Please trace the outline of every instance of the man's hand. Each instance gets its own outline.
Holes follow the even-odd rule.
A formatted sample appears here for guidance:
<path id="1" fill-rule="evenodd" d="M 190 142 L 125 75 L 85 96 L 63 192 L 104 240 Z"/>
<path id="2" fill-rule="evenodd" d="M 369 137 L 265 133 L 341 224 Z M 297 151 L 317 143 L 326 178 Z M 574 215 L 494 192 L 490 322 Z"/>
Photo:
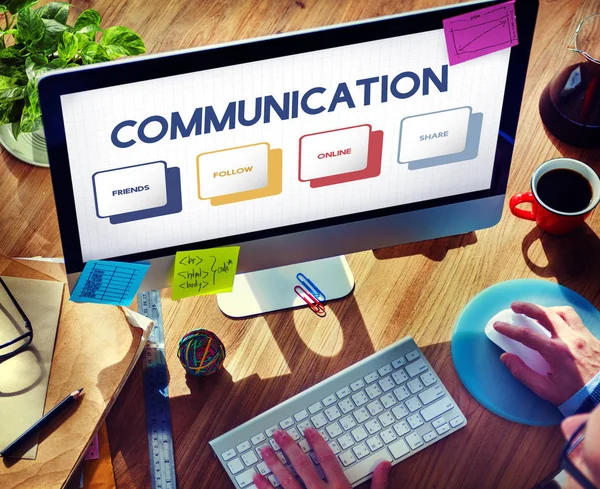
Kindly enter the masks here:
<path id="1" fill-rule="evenodd" d="M 304 434 L 315 454 L 328 482 L 322 480 L 308 455 L 299 447 L 285 431 L 277 431 L 273 437 L 291 463 L 307 489 L 351 489 L 351 485 L 344 474 L 334 453 L 315 428 L 307 428 Z M 301 485 L 292 474 L 282 463 L 273 450 L 267 446 L 262 449 L 261 454 L 264 461 L 278 480 L 283 489 L 301 489 Z M 388 462 L 381 462 L 376 468 L 373 474 L 371 489 L 387 489 L 389 472 L 392 465 Z M 272 485 L 264 476 L 257 474 L 254 478 L 254 483 L 258 489 L 273 489 Z"/>
<path id="2" fill-rule="evenodd" d="M 589 332 L 572 307 L 544 307 L 530 303 L 520 302 L 512 302 L 511 309 L 516 313 L 523 314 L 537 321 L 552 334 L 551 338 L 525 328 L 499 322 L 493 323 L 496 331 L 537 351 L 550 364 L 550 370 L 546 375 L 542 375 L 529 368 L 518 356 L 508 353 L 502 354 L 500 358 L 514 376 L 539 396 L 556 405 L 560 405 L 570 398 L 600 371 L 600 341 Z"/>

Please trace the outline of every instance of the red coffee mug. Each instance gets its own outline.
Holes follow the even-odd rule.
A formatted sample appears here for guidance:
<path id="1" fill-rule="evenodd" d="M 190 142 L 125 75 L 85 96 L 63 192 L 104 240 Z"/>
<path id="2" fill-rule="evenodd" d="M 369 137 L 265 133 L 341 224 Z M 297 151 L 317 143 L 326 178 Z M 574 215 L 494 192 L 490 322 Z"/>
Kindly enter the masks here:
<path id="1" fill-rule="evenodd" d="M 557 235 L 569 232 L 582 225 L 585 220 L 600 201 L 600 179 L 593 169 L 578 160 L 566 158 L 557 158 L 548 161 L 539 166 L 533 173 L 531 181 L 531 191 L 514 195 L 509 202 L 510 211 L 517 217 L 533 221 L 542 229 L 548 233 Z M 587 207 L 578 212 L 571 213 L 559 211 L 551 208 L 540 200 L 537 190 L 537 185 L 541 176 L 554 169 L 568 169 L 578 172 L 588 180 L 592 189 L 592 199 Z M 522 209 L 517 206 L 523 203 L 531 203 L 531 210 Z"/>

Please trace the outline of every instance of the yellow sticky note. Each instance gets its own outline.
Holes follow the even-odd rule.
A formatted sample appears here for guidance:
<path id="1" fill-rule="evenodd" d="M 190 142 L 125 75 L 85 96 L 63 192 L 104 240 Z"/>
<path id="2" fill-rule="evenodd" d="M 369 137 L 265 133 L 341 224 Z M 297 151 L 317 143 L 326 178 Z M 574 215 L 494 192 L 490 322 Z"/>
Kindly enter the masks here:
<path id="1" fill-rule="evenodd" d="M 190 296 L 214 294 L 231 291 L 236 272 L 240 247 L 235 246 L 180 252 L 176 252 L 172 291 L 172 299 L 177 300 Z"/>

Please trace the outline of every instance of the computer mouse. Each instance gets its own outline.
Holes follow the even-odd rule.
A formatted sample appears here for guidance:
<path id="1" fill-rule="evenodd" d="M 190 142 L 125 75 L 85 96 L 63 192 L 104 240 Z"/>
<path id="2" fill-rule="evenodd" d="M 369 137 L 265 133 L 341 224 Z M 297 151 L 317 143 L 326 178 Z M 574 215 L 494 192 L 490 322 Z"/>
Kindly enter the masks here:
<path id="1" fill-rule="evenodd" d="M 485 332 L 488 338 L 499 347 L 506 352 L 515 354 L 528 366 L 535 371 L 545 376 L 550 369 L 548 362 L 542 357 L 540 353 L 522 344 L 499 333 L 493 328 L 493 324 L 498 321 L 531 329 L 551 338 L 551 333 L 536 321 L 522 314 L 518 314 L 509 309 L 505 309 L 493 316 L 486 325 Z"/>

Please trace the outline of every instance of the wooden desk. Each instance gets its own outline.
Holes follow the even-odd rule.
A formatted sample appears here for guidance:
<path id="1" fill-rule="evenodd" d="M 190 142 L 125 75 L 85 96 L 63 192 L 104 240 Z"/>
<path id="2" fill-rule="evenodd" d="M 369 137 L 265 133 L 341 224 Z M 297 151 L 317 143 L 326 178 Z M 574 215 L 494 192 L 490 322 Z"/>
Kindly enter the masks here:
<path id="1" fill-rule="evenodd" d="M 409 333 L 415 338 L 469 420 L 468 427 L 394 468 L 391 481 L 394 488 L 529 488 L 555 468 L 562 439 L 557 428 L 529 428 L 500 419 L 476 403 L 458 381 L 451 361 L 449 343 L 454 320 L 471 297 L 492 284 L 513 278 L 538 277 L 564 284 L 580 293 L 600 308 L 600 239 L 600 211 L 596 211 L 586 227 L 566 237 L 545 236 L 531 223 L 512 217 L 506 206 L 502 221 L 495 227 L 470 234 L 348 256 L 357 281 L 353 296 L 328 305 L 327 319 L 319 319 L 308 310 L 276 313 L 238 322 L 222 316 L 213 297 L 163 302 L 178 485 L 181 489 L 230 487 L 223 470 L 213 457 L 207 443 L 211 439 Z M 452 3 L 448 0 L 416 0 L 399 2 L 350 0 L 187 2 L 74 0 L 81 9 L 93 6 L 103 14 L 106 24 L 124 24 L 140 31 L 151 53 L 301 29 Z M 541 91 L 570 55 L 565 47 L 581 18 L 600 9 L 598 0 L 541 0 L 541 4 L 508 190 L 508 195 L 527 190 L 532 169 L 545 160 L 562 155 L 582 159 L 600 171 L 600 151 L 581 151 L 558 142 L 545 133 L 538 114 L 538 102 Z M 18 163 L 3 150 L 0 168 L 0 195 L 1 221 L 0 252 L 10 256 L 60 256 L 61 251 L 48 171 Z M 149 488 L 148 456 L 143 403 L 141 370 L 138 364 L 107 420 L 118 489 Z M 177 340 L 188 330 L 201 326 L 218 333 L 228 348 L 224 371 L 205 379 L 187 379 L 176 357 Z"/>

